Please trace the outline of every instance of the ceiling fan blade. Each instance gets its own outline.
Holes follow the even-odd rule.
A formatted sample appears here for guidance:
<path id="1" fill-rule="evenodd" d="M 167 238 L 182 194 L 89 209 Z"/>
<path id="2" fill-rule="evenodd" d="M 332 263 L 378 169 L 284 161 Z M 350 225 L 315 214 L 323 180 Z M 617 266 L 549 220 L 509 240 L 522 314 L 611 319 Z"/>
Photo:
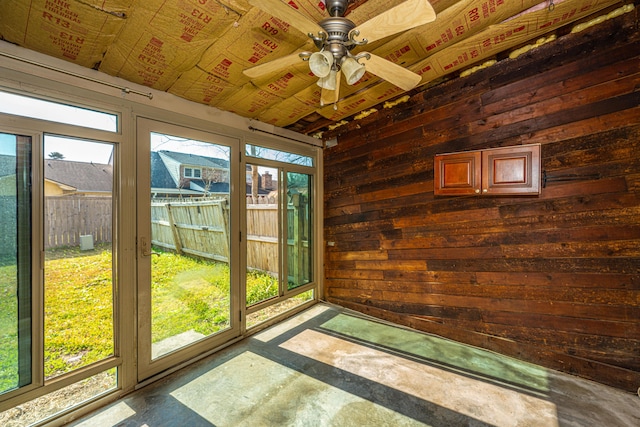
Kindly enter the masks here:
<path id="1" fill-rule="evenodd" d="M 400 4 L 355 27 L 352 31 L 359 31 L 359 39 L 366 38 L 370 44 L 375 41 L 425 24 L 434 21 L 436 17 L 436 13 L 428 0 L 408 0 Z"/>
<path id="2" fill-rule="evenodd" d="M 406 91 L 408 91 L 414 88 L 421 82 L 422 78 L 421 76 L 403 67 L 378 56 L 369 53 L 370 56 L 368 60 L 365 56 L 362 60 L 366 70 L 371 73 L 397 86 Z"/>
<path id="3" fill-rule="evenodd" d="M 290 66 L 296 65 L 303 60 L 299 57 L 299 53 L 294 53 L 256 66 L 243 70 L 243 73 L 247 76 L 252 79 L 268 75 L 282 70 Z"/>
<path id="4" fill-rule="evenodd" d="M 321 96 L 320 105 L 323 106 L 331 104 L 336 104 L 339 98 L 339 92 L 341 80 L 341 74 L 339 71 L 336 75 L 336 90 L 331 90 L 323 88 L 321 92 Z"/>
<path id="5" fill-rule="evenodd" d="M 269 14 L 286 22 L 306 35 L 310 33 L 316 35 L 317 35 L 319 31 L 325 31 L 318 24 L 295 10 L 290 6 L 280 0 L 247 0 L 251 5 Z"/>

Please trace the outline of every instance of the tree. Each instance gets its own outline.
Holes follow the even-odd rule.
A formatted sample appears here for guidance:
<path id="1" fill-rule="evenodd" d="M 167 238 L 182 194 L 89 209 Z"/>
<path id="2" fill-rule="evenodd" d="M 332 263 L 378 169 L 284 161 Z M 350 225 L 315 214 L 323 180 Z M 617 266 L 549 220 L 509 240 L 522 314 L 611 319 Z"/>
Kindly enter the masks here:
<path id="1" fill-rule="evenodd" d="M 50 159 L 63 160 L 65 157 L 62 153 L 55 151 L 50 153 L 49 152 L 48 156 Z"/>

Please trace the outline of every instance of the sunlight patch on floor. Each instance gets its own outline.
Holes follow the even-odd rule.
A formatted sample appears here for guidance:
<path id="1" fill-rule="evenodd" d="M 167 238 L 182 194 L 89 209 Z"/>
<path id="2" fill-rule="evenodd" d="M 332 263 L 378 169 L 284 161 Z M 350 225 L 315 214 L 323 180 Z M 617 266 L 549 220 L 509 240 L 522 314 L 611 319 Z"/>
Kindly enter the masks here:
<path id="1" fill-rule="evenodd" d="M 558 426 L 556 407 L 553 403 L 533 396 L 521 393 L 462 374 L 410 359 L 312 330 L 305 330 L 280 345 L 284 349 L 316 360 L 369 380 L 417 397 L 426 401 L 479 420 L 492 425 L 510 426 L 514 419 L 524 421 L 523 425 Z"/>
<path id="2" fill-rule="evenodd" d="M 482 377 L 490 381 L 503 382 L 512 386 L 521 387 L 529 392 L 538 393 L 543 397 L 549 393 L 549 372 L 545 368 L 480 348 L 470 346 L 436 336 L 343 314 L 339 314 L 321 325 L 321 330 L 325 330 L 370 346 L 379 346 L 384 351 L 397 352 L 408 357 L 415 357 L 428 363 L 440 364 L 447 369 L 460 370 L 466 374 Z"/>
<path id="3" fill-rule="evenodd" d="M 245 352 L 175 390 L 170 394 L 177 400 L 204 419 L 219 427 L 227 425 L 285 425 L 289 426 L 322 425 L 369 425 L 377 419 L 383 425 L 406 426 L 425 425 L 385 407 L 366 400 L 254 353 Z"/>

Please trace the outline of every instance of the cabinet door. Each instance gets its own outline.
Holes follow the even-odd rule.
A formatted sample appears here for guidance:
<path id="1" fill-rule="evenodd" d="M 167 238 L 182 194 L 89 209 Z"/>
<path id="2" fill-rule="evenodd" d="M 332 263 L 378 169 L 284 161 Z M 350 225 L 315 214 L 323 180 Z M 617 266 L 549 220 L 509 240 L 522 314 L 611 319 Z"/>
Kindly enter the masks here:
<path id="1" fill-rule="evenodd" d="M 479 194 L 481 181 L 481 162 L 482 158 L 481 151 L 439 155 L 435 155 L 434 186 L 434 195 L 460 195 Z"/>
<path id="2" fill-rule="evenodd" d="M 486 150 L 482 152 L 482 193 L 497 195 L 524 195 L 539 194 L 540 190 L 540 144 L 514 147 L 509 147 Z"/>

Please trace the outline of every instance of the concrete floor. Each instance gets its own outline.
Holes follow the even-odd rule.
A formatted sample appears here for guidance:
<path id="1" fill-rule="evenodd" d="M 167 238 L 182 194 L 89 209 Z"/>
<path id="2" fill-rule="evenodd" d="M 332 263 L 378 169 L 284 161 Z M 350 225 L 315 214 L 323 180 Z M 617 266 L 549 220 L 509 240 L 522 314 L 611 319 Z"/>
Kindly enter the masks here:
<path id="1" fill-rule="evenodd" d="M 306 311 L 172 375 L 148 386 L 72 425 L 77 427 L 116 426 L 243 426 L 355 426 L 436 426 L 440 427 L 465 426 L 640 426 L 640 400 L 638 396 L 475 348 L 370 320 L 323 304 L 319 304 Z"/>

